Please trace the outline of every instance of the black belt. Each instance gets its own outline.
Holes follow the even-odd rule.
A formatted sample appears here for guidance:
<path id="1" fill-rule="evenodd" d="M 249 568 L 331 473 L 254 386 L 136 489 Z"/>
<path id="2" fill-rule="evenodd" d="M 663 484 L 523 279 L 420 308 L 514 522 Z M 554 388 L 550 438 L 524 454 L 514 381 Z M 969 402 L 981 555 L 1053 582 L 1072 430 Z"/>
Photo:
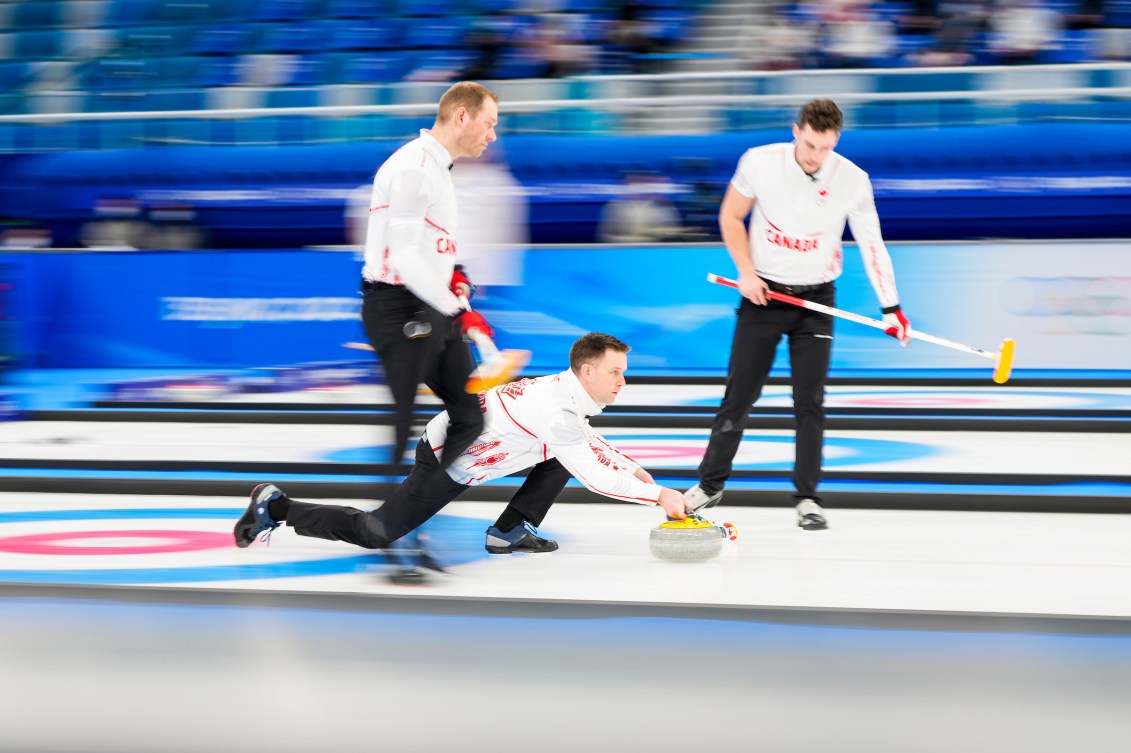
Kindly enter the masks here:
<path id="1" fill-rule="evenodd" d="M 381 290 L 397 288 L 403 288 L 404 286 L 388 284 L 388 283 L 370 281 L 362 278 L 361 287 L 361 291 L 366 292 L 376 290 Z"/>
<path id="2" fill-rule="evenodd" d="M 770 290 L 790 295 L 801 295 L 827 289 L 833 284 L 830 282 L 806 285 L 789 285 L 763 278 Z"/>

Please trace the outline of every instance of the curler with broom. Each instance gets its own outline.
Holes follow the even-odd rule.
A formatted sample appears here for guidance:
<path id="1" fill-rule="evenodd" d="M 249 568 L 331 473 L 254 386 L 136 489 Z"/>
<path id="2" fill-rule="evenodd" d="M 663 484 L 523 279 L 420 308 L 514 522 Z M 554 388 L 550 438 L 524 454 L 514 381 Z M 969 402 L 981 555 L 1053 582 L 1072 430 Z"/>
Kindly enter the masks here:
<path id="1" fill-rule="evenodd" d="M 531 352 L 527 350 L 510 349 L 500 350 L 489 335 L 477 330 L 471 330 L 469 336 L 479 356 L 477 366 L 470 376 L 465 386 L 467 393 L 474 394 L 513 381 L 531 359 Z M 373 352 L 373 348 L 369 343 L 347 342 L 344 347 Z M 472 310 L 469 302 L 465 295 L 458 296 L 462 306 L 468 311 Z"/>

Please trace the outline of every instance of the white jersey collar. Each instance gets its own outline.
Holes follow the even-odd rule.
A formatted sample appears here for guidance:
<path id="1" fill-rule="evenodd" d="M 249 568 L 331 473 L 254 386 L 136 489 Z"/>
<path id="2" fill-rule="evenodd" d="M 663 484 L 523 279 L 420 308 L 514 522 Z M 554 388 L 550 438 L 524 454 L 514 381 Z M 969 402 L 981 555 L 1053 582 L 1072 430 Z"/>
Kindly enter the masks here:
<path id="1" fill-rule="evenodd" d="M 453 162 L 451 155 L 448 151 L 431 133 L 429 129 L 420 129 L 420 138 L 425 150 L 435 158 L 438 162 L 449 170 L 452 168 Z"/>
<path id="2" fill-rule="evenodd" d="M 567 369 L 560 374 L 562 381 L 567 385 L 574 397 L 575 402 L 582 416 L 591 416 L 600 414 L 606 405 L 597 402 L 591 397 L 581 384 L 578 378 L 571 369 Z"/>

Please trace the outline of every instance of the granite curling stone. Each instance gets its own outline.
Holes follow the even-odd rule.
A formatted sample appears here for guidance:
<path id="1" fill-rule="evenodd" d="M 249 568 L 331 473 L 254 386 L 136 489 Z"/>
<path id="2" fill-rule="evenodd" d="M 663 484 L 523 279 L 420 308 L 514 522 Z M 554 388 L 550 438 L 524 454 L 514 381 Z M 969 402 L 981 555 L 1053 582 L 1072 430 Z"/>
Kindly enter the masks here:
<path id="1" fill-rule="evenodd" d="M 652 529 L 649 542 L 650 550 L 653 555 L 660 559 L 677 562 L 695 562 L 711 559 L 719 555 L 726 533 L 714 524 L 699 518 L 689 518 L 685 520 L 673 520 L 667 521 Z"/>

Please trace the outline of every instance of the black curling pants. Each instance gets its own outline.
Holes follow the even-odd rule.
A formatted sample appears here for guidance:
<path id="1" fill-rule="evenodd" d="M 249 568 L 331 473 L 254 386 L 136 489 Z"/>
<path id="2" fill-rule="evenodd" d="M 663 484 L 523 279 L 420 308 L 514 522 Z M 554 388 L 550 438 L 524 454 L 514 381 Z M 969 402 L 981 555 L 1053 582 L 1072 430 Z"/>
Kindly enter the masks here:
<path id="1" fill-rule="evenodd" d="M 300 535 L 347 542 L 370 549 L 380 549 L 418 528 L 469 487 L 454 481 L 440 466 L 426 438 L 418 442 L 415 464 L 406 478 L 379 509 L 368 512 L 349 507 L 292 501 L 286 522 Z M 549 459 L 534 466 L 503 514 L 516 512 L 536 526 L 540 524 L 571 476 L 556 459 Z"/>
<path id="2" fill-rule="evenodd" d="M 449 318 L 423 302 L 405 287 L 374 283 L 364 283 L 362 317 L 366 335 L 381 361 L 395 405 L 393 463 L 401 464 L 411 433 L 416 393 L 421 383 L 427 385 L 442 401 L 450 421 L 442 462 L 447 465 L 475 441 L 483 427 L 483 419 L 476 395 L 466 393 L 465 386 L 474 366 L 470 348 Z M 431 330 L 427 336 L 411 338 L 405 332 L 406 323 L 414 322 L 414 332 L 420 329 L 415 323 L 426 324 Z"/>
<path id="3" fill-rule="evenodd" d="M 821 502 L 816 490 L 820 482 L 825 422 L 824 395 L 831 354 L 833 317 L 772 300 L 763 308 L 744 298 L 738 310 L 724 396 L 713 424 L 707 449 L 699 467 L 700 487 L 709 494 L 722 490 L 731 474 L 733 461 L 740 444 L 750 408 L 757 401 L 768 378 L 779 342 L 783 336 L 788 337 L 796 433 L 795 460 L 792 478 L 798 499 L 809 497 Z M 830 306 L 835 305 L 835 286 L 829 282 L 799 296 Z"/>

